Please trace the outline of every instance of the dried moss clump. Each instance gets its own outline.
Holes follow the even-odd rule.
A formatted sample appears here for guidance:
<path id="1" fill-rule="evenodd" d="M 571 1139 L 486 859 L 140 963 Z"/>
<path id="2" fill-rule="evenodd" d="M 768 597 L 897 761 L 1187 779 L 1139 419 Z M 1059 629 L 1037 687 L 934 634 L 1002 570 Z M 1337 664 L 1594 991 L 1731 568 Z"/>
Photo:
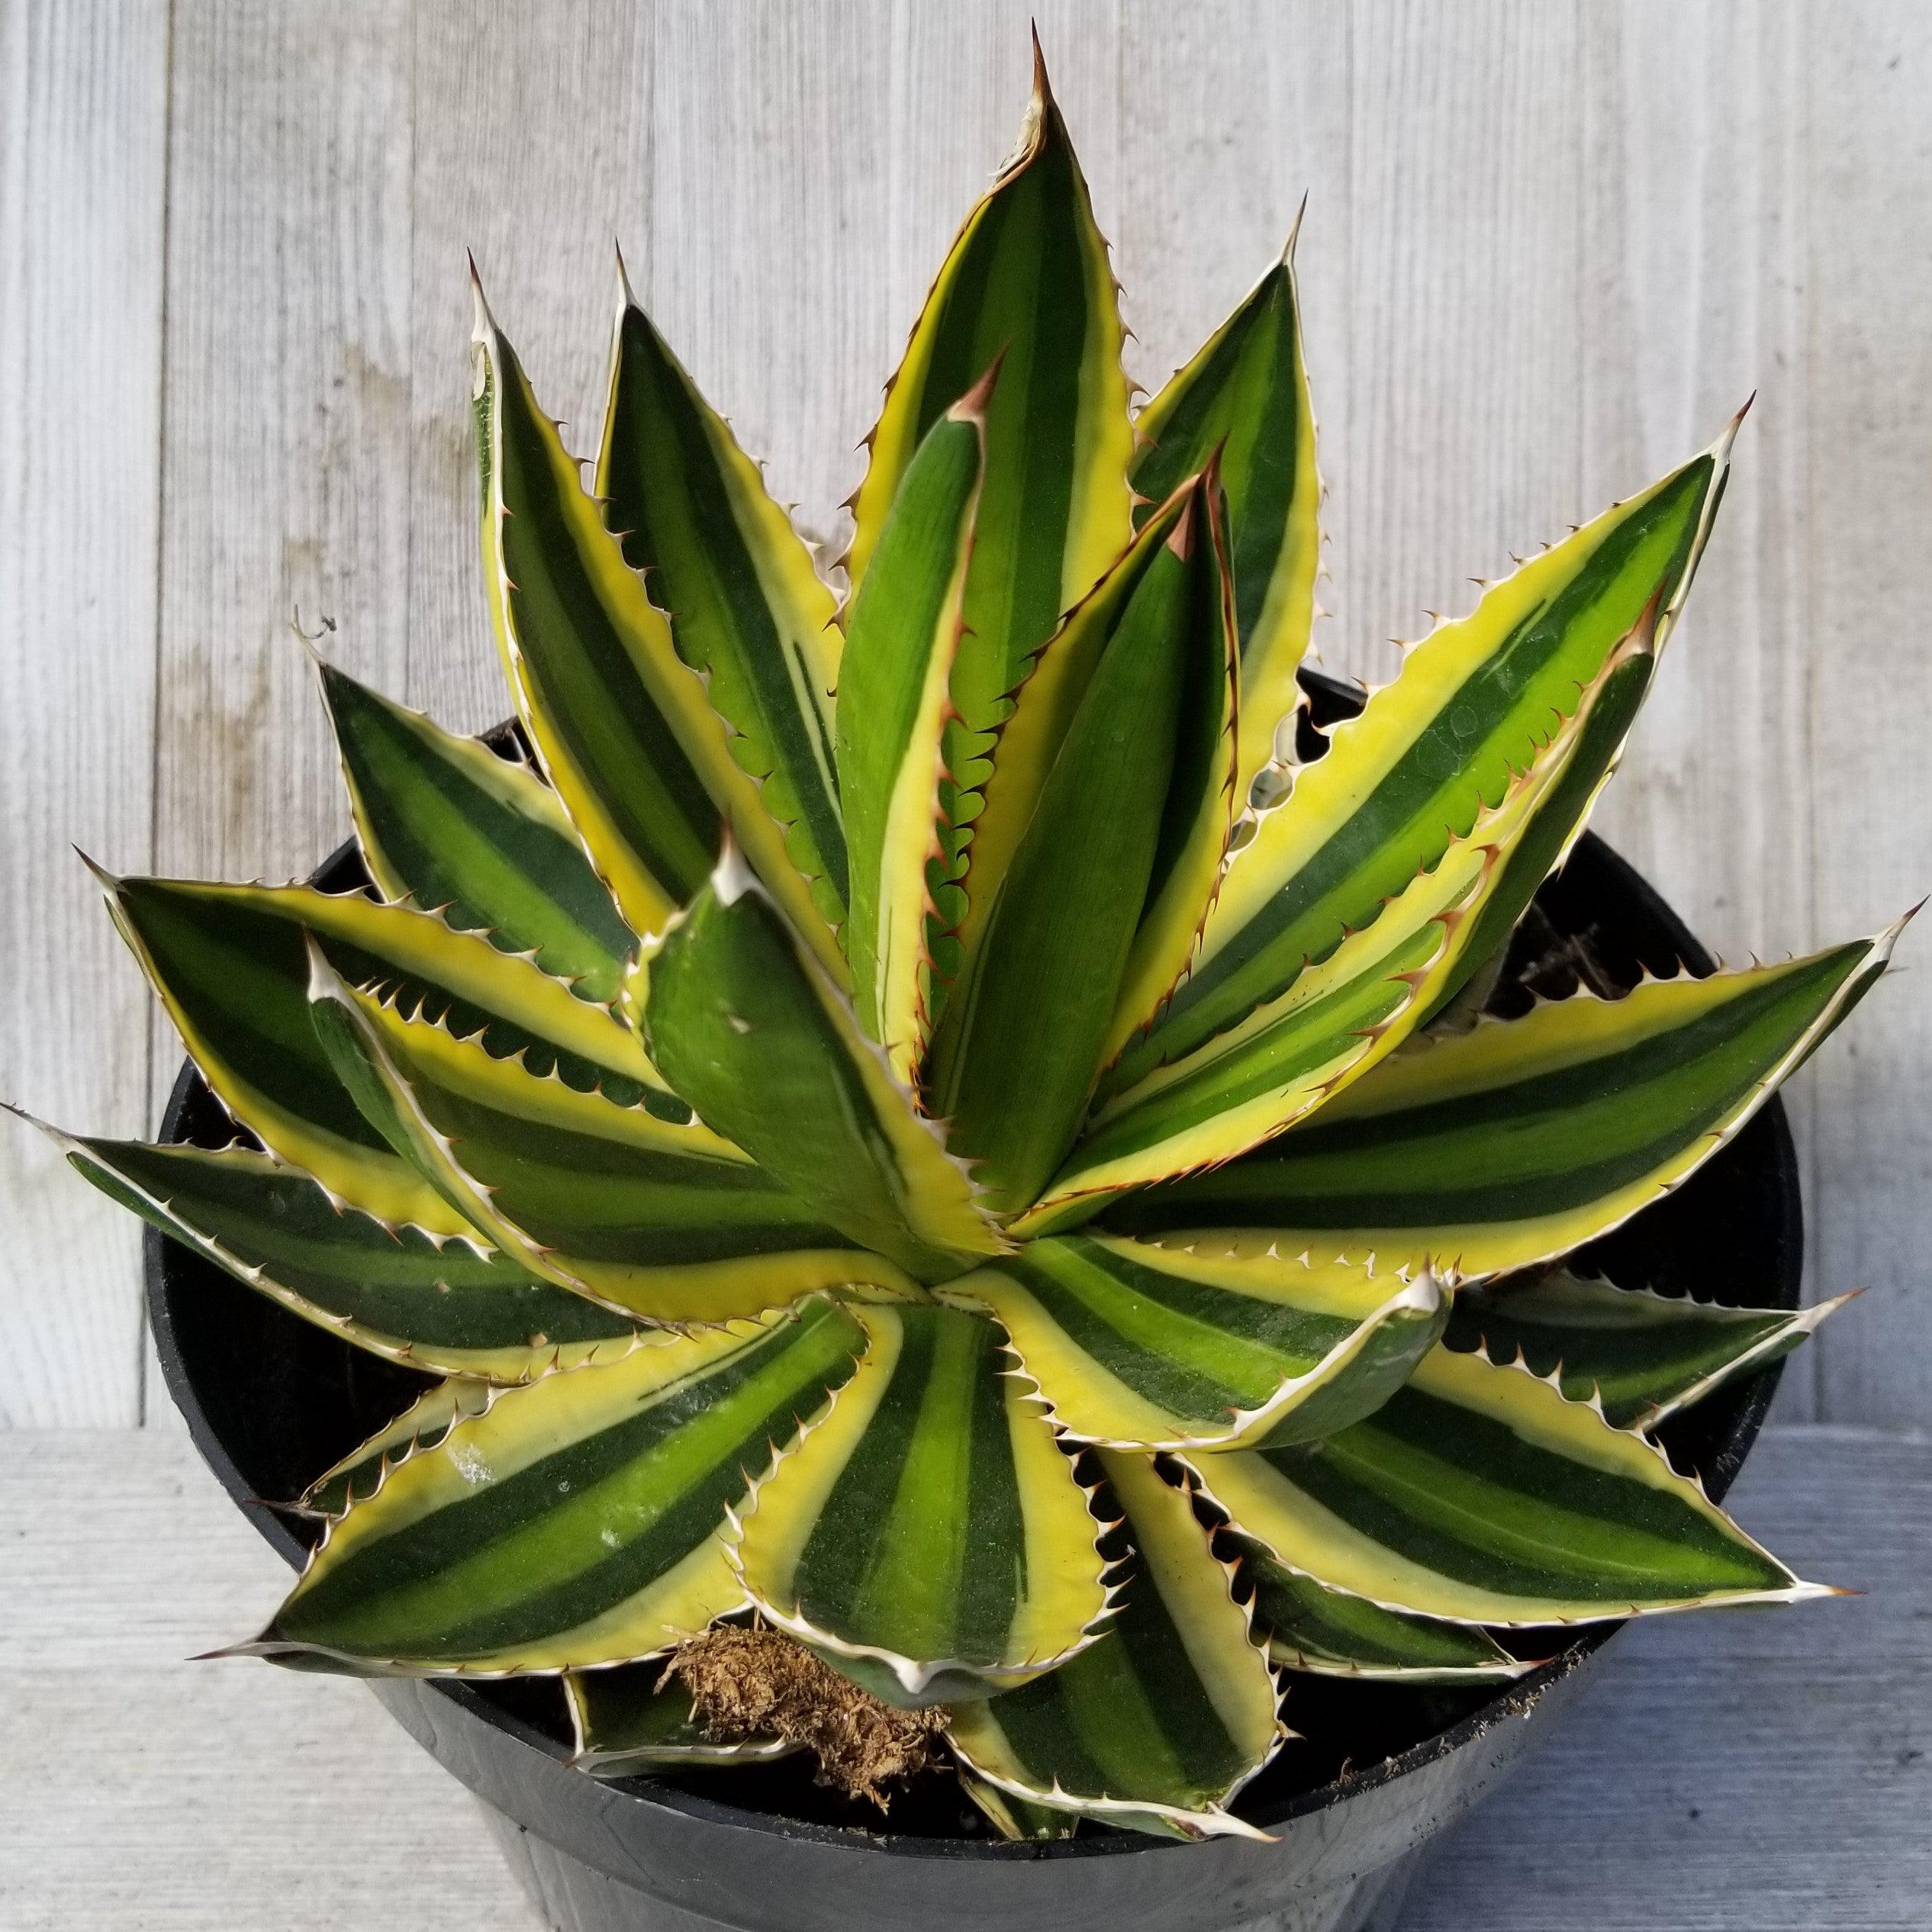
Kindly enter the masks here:
<path id="1" fill-rule="evenodd" d="M 906 1711 L 889 1705 L 857 1686 L 788 1637 L 768 1630 L 720 1624 L 688 1641 L 675 1653 L 665 1668 L 665 1682 L 680 1681 L 691 1693 L 695 1715 L 713 1740 L 729 1744 L 776 1735 L 810 1750 L 818 1760 L 819 1782 L 886 1808 L 892 1789 L 929 1767 L 945 1718 L 942 1707 Z"/>

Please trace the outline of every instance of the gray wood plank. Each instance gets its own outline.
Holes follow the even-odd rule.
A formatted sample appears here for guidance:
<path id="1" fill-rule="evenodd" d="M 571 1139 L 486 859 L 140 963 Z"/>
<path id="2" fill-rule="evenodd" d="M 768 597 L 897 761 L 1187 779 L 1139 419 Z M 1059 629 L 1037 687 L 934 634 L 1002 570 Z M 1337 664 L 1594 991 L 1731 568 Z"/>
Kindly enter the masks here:
<path id="1" fill-rule="evenodd" d="M 1802 524 L 1810 401 L 1802 350 L 1805 298 L 1802 126 L 1805 54 L 1799 8 L 1779 5 L 1587 10 L 1584 41 L 1585 465 L 1588 498 L 1603 502 L 1700 448 L 1756 388 L 1714 539 L 1629 758 L 1599 815 L 1599 828 L 1652 877 L 1715 950 L 1734 961 L 1802 950 L 1821 941 L 1813 905 L 1811 819 L 1816 779 L 1807 752 L 1806 549 L 1792 538 Z M 1782 1401 L 1792 1418 L 1815 1413 L 1818 1354 L 1793 1363 Z M 1787 1095 L 1807 1182 L 1814 1084 L 1807 1074 Z"/>
<path id="2" fill-rule="evenodd" d="M 543 406 L 566 424 L 565 440 L 578 455 L 595 456 L 616 286 L 611 248 L 649 208 L 652 148 L 651 10 L 617 0 L 568 7 L 501 9 L 486 22 L 462 0 L 433 0 L 406 11 L 412 23 L 413 224 L 407 246 L 411 265 L 409 575 L 402 603 L 409 640 L 406 697 L 455 729 L 475 730 L 498 722 L 510 710 L 487 615 L 478 564 L 466 250 L 475 253 L 497 319 L 517 346 Z M 721 272 L 707 253 L 701 272 Z"/>
<path id="3" fill-rule="evenodd" d="M 244 1631 L 285 1587 L 286 1575 L 179 1439 L 129 1431 L 21 1431 L 0 1441 L 0 1927 L 5 1932 L 197 1932 L 211 1924 L 320 1932 L 381 1922 L 429 1931 L 527 1921 L 466 1799 L 356 1686 L 241 1662 L 188 1664 L 182 1657 Z M 1912 1932 L 1932 1892 L 1932 1837 L 1925 1829 L 1932 1747 L 1932 1443 L 1843 1428 L 1774 1429 L 1753 1457 L 1736 1500 L 1741 1521 L 1805 1571 L 1870 1593 L 1789 1610 L 1663 1618 L 1620 1636 L 1573 1721 L 1452 1840 L 1419 1881 L 1407 1924 L 1416 1932 L 1552 1932 L 1583 1924 L 1624 1932 Z M 102 1856 L 103 1818 L 113 1818 L 113 1856 Z"/>
<path id="4" fill-rule="evenodd" d="M 1805 41 L 1809 99 L 1802 192 L 1808 207 L 1806 365 L 1811 422 L 1805 499 L 1786 540 L 1803 543 L 1808 562 L 1805 684 L 1817 917 L 1821 936 L 1872 929 L 1923 896 L 1932 882 L 1932 787 L 1924 750 L 1932 732 L 1932 684 L 1923 642 L 1932 626 L 1925 536 L 1932 486 L 1932 201 L 1924 192 L 1932 163 L 1932 11 L 1903 0 L 1810 9 Z M 1932 1350 L 1926 1346 L 1924 1188 L 1932 1166 L 1932 1120 L 1924 1101 L 1932 1074 L 1932 1011 L 1922 996 L 1927 936 L 1914 932 L 1901 948 L 1910 974 L 1879 991 L 1870 1012 L 1817 1061 L 1812 1231 L 1818 1282 L 1872 1284 L 1863 1320 L 1848 1323 L 1818 1364 L 1821 1415 L 1835 1419 L 1922 1425 L 1932 1420 Z"/>
<path id="5" fill-rule="evenodd" d="M 147 1001 L 69 841 L 113 865 L 138 868 L 148 858 L 152 793 L 166 89 L 167 6 L 23 0 L 0 9 L 0 559 L 1 823 L 0 919 L 0 1095 L 67 1124 L 131 1132 L 141 1125 L 147 1098 Z M 0 1193 L 8 1230 L 0 1266 L 0 1426 L 130 1424 L 140 1415 L 141 1332 L 133 1225 L 76 1182 L 49 1144 L 10 1121 L 0 1132 Z"/>
<path id="6" fill-rule="evenodd" d="M 321 1932 L 383 1924 L 436 1932 L 531 1922 L 466 1795 L 391 1721 L 360 1685 L 233 1663 L 188 1662 L 189 1656 L 242 1634 L 286 1589 L 288 1573 L 214 1484 L 184 1435 L 128 1431 L 23 1431 L 0 1440 L 0 1522 L 5 1525 L 0 1611 L 9 1634 L 0 1658 L 0 1926 L 7 1932 L 205 1932 L 209 1927 Z"/>

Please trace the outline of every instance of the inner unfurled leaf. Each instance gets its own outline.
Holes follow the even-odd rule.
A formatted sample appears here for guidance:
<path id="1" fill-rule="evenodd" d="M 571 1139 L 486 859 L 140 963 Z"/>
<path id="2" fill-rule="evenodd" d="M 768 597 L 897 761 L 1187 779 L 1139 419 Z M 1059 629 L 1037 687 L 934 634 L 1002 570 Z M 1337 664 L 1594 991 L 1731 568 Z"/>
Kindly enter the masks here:
<path id="1" fill-rule="evenodd" d="M 1232 761 L 1233 660 L 1216 494 L 1210 475 L 1185 491 L 1158 545 L 1129 553 L 1130 590 L 1107 599 L 1093 628 L 1070 626 L 1042 660 L 1043 676 L 1058 652 L 1091 656 L 1079 695 L 1055 691 L 1067 716 L 1057 746 L 1021 740 L 1038 794 L 1001 875 L 989 881 L 968 971 L 948 997 L 931 1056 L 927 1091 L 955 1149 L 977 1163 L 994 1206 L 1010 1213 L 1031 1205 L 1074 1138 L 1103 1058 L 1123 985 L 1131 978 L 1170 984 L 1185 963 L 1227 840 Z"/>
<path id="2" fill-rule="evenodd" d="M 1031 655 L 1121 551 L 1131 534 L 1127 472 L 1132 447 L 1116 285 L 1074 153 L 1036 53 L 1034 91 L 1019 147 L 961 228 L 928 297 L 872 436 L 868 470 L 854 502 L 855 530 L 847 562 L 855 594 L 874 565 L 890 509 L 923 438 L 997 357 L 1004 362 L 987 420 L 986 473 L 964 600 L 965 630 L 950 682 L 959 721 L 948 733 L 945 876 L 956 880 L 963 865 L 992 739 Z M 958 924 L 959 906 L 949 887 L 941 887 L 941 928 Z M 941 978 L 950 977 L 951 961 L 942 942 Z"/>
<path id="3" fill-rule="evenodd" d="M 836 710 L 838 755 L 848 830 L 852 914 L 845 933 L 857 1009 L 869 1033 L 884 1047 L 897 1079 L 910 1086 L 927 1039 L 934 996 L 930 928 L 938 918 L 928 872 L 938 855 L 949 681 L 961 641 L 963 600 L 981 486 L 987 405 L 997 386 L 996 369 L 933 424 L 906 473 L 849 617 Z"/>
<path id="4" fill-rule="evenodd" d="M 728 854 L 716 876 L 669 934 L 652 969 L 646 1035 L 666 1057 L 665 1072 L 708 1125 L 742 1148 L 819 1217 L 923 1280 L 944 1280 L 1008 1244 L 978 1206 L 975 1188 L 893 1074 L 883 1051 L 864 1035 L 849 1002 L 819 969 L 735 855 Z"/>

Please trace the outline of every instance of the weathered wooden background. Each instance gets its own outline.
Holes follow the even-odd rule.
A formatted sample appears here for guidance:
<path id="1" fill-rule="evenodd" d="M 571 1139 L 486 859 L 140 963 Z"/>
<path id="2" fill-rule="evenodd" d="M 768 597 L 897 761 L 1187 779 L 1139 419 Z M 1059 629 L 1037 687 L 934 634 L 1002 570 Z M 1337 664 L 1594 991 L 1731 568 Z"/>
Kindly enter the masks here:
<path id="1" fill-rule="evenodd" d="M 66 1123 L 132 1134 L 153 1122 L 179 1057 L 67 842 L 121 870 L 279 878 L 301 874 L 346 829 L 319 709 L 288 626 L 296 613 L 353 671 L 465 728 L 504 710 L 475 573 L 463 249 L 472 246 L 546 402 L 592 443 L 620 238 L 646 302 L 814 535 L 828 535 L 891 362 L 955 224 L 1010 142 L 1023 103 L 1032 8 L 1125 283 L 1135 373 L 1156 382 L 1239 298 L 1309 196 L 1300 261 L 1332 536 L 1329 664 L 1379 678 L 1424 613 L 1702 445 L 1756 388 L 1724 517 L 1607 826 L 1718 947 L 1776 955 L 1878 926 L 1932 886 L 1932 16 L 1922 0 L 0 0 L 0 1095 Z M 0 1142 L 0 1924 L 14 1928 L 476 1924 L 514 1908 L 449 1789 L 351 1687 L 172 1667 L 273 1593 L 272 1563 L 174 1441 L 143 1338 L 135 1228 L 10 1125 Z M 1930 933 L 1908 939 L 1901 973 L 1792 1088 L 1808 1179 L 1814 1292 L 1874 1289 L 1792 1367 L 1777 1412 L 1795 1428 L 1761 1455 L 1747 1517 L 1823 1573 L 1875 1590 L 1842 1624 L 1713 1620 L 1628 1640 L 1593 1723 L 1451 1856 L 1419 1910 L 1427 1924 L 1921 1927 L 1931 1874 L 1923 1550 L 1932 1449 L 1848 1426 L 1932 1425 L 1922 1248 L 1932 1167 Z"/>
<path id="2" fill-rule="evenodd" d="M 1152 383 L 1193 348 L 1277 250 L 1305 191 L 1302 281 L 1333 542 L 1326 658 L 1374 678 L 1431 609 L 1701 445 L 1757 389 L 1723 520 L 1667 671 L 1607 814 L 1610 830 L 1729 955 L 1796 950 L 1883 923 L 1932 884 L 1932 8 L 1910 0 L 1393 4 L 1270 0 L 833 0 L 472 7 L 458 0 L 5 0 L 0 6 L 0 1091 L 62 1122 L 130 1132 L 153 1120 L 176 1058 L 67 842 L 120 869 L 278 879 L 300 873 L 346 828 L 318 706 L 288 623 L 333 621 L 333 651 L 354 671 L 464 727 L 504 711 L 474 567 L 463 249 L 472 246 L 545 400 L 592 443 L 620 237 L 646 301 L 815 534 L 858 477 L 855 447 L 952 227 L 1010 141 L 1024 98 L 1032 5 L 1124 282 L 1135 373 Z M 1782 1415 L 1888 1424 L 1932 1418 L 1921 1277 L 1932 1149 L 1932 1007 L 1909 939 L 1906 970 L 1795 1086 L 1808 1180 L 1815 1290 L 1874 1290 L 1791 1372 Z M 143 1367 L 134 1227 L 13 1130 L 0 1137 L 0 1420 L 16 1425 L 140 1423 L 163 1408 Z"/>

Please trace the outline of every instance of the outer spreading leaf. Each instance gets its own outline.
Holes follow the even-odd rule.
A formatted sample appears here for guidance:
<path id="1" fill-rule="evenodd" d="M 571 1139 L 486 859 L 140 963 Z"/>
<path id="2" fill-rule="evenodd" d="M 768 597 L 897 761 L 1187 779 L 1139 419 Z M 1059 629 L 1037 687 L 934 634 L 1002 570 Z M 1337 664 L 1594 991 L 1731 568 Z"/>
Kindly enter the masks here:
<path id="1" fill-rule="evenodd" d="M 1159 1834 L 1195 1840 L 1222 1834 L 1267 1837 L 1225 1810 L 1234 1794 L 1270 1759 L 1283 1737 L 1274 1679 L 1185 1491 L 1167 1485 L 1148 1457 L 1103 1453 L 1107 1485 L 1102 1499 L 1123 1518 L 1135 1554 L 1121 1612 L 1097 1642 L 1048 1676 L 953 1713 L 948 1738 L 972 1773 L 1016 1798 Z"/>
<path id="2" fill-rule="evenodd" d="M 726 1510 L 742 1499 L 752 1476 L 851 1374 L 863 1334 L 842 1309 L 822 1299 L 752 1324 L 707 1331 L 636 1351 L 621 1363 L 555 1375 L 512 1392 L 393 1470 L 377 1492 L 330 1528 L 296 1588 L 250 1651 L 269 1656 L 293 1650 L 356 1673 L 505 1673 L 636 1661 L 662 1652 L 742 1602 L 720 1537 Z"/>
<path id="3" fill-rule="evenodd" d="M 1605 1233 L 1685 1180 L 1734 1135 L 1882 972 L 1898 928 L 1885 933 L 1778 966 L 1645 984 L 1616 1002 L 1585 996 L 1542 1006 L 1517 1022 L 1486 1021 L 1467 1034 L 1420 1039 L 1306 1124 L 1240 1161 L 1118 1204 L 1109 1220 L 1135 1233 L 1208 1227 L 1248 1230 L 1242 1241 L 1378 1255 L 1384 1266 L 1439 1256 L 1467 1279 L 1538 1265 Z"/>
<path id="4" fill-rule="evenodd" d="M 1513 925 L 1600 784 L 1603 767 L 1579 772 L 1581 761 L 1607 759 L 1621 742 L 1648 674 L 1647 630 L 1618 647 L 1568 721 L 1545 720 L 1551 733 L 1493 807 L 1484 806 L 1473 828 L 1358 930 L 1235 1026 L 1096 1106 L 1091 1128 L 1023 1226 L 1030 1230 L 1062 1226 L 1093 1212 L 1109 1193 L 1228 1160 L 1314 1111 L 1387 1058 Z"/>
<path id="5" fill-rule="evenodd" d="M 1220 1449 L 1309 1439 L 1373 1412 L 1441 1336 L 1449 1306 L 1435 1277 L 1380 1278 L 1360 1264 L 1276 1257 L 1212 1259 L 1131 1241 L 1080 1235 L 1039 1239 L 942 1291 L 991 1311 L 1067 1437 L 1126 1447 Z"/>
<path id="6" fill-rule="evenodd" d="M 372 876 L 385 897 L 437 912 L 453 928 L 481 930 L 504 952 L 530 953 L 546 974 L 570 982 L 584 998 L 607 1005 L 615 1002 L 634 942 L 584 853 L 554 792 L 524 765 L 499 757 L 478 741 L 453 735 L 317 659 L 317 667 L 339 749 L 362 848 Z"/>
<path id="7" fill-rule="evenodd" d="M 707 1122 L 742 1147 L 824 1221 L 924 1280 L 943 1279 L 1006 1245 L 976 1204 L 973 1186 L 892 1074 L 884 1054 L 861 1031 L 849 1003 L 801 948 L 768 899 L 729 853 L 713 882 L 670 934 L 653 966 L 645 1027 L 666 1058 L 665 1071 Z"/>
<path id="8" fill-rule="evenodd" d="M 1602 516 L 1489 588 L 1469 617 L 1442 625 L 1408 652 L 1397 680 L 1373 694 L 1361 716 L 1335 726 L 1323 757 L 1299 772 L 1287 802 L 1264 815 L 1228 868 L 1191 973 L 1151 1034 L 1123 1055 L 1109 1085 L 1116 1092 L 1200 1047 L 1290 986 L 1309 961 L 1325 960 L 1348 929 L 1366 925 L 1382 902 L 1438 860 L 1547 737 L 1551 718 L 1568 718 L 1616 646 L 1655 601 L 1659 636 L 1666 633 L 1686 592 L 1726 472 L 1729 436 L 1718 446 Z"/>
<path id="9" fill-rule="evenodd" d="M 1509 1627 L 1599 1621 L 1713 1603 L 1793 1600 L 1817 1593 L 1757 1546 L 1642 1437 L 1614 1430 L 1592 1407 L 1572 1402 L 1528 1371 L 1439 1348 L 1422 1363 L 1411 1383 L 1370 1417 L 1315 1444 L 1199 1459 L 1203 1491 L 1280 1567 L 1389 1608 L 1463 1623 Z"/>
<path id="10" fill-rule="evenodd" d="M 752 1315 L 823 1288 L 861 1282 L 913 1292 L 896 1267 L 844 1238 L 740 1151 L 699 1124 L 674 1125 L 530 1074 L 429 1022 L 412 1020 L 346 987 L 319 963 L 312 990 L 316 1029 L 363 1112 L 483 1233 L 533 1272 L 613 1307 L 659 1322 L 719 1322 Z"/>
<path id="11" fill-rule="evenodd" d="M 745 455 L 632 297 L 626 282 L 615 333 L 610 393 L 595 488 L 630 564 L 645 575 L 652 601 L 670 616 L 674 640 L 684 661 L 704 674 L 709 701 L 730 728 L 729 749 L 742 768 L 761 785 L 765 807 L 781 829 L 794 867 L 811 883 L 823 917 L 836 929 L 844 919 L 847 861 L 833 745 L 832 693 L 838 678 L 839 646 L 833 601 L 784 511 L 770 497 L 758 465 Z"/>
<path id="12" fill-rule="evenodd" d="M 910 1085 L 925 1046 L 932 1004 L 928 921 L 935 915 L 927 872 L 937 853 L 948 685 L 961 636 L 964 594 L 981 481 L 990 375 L 935 423 L 905 473 L 872 563 L 850 611 L 837 705 L 838 756 L 850 830 L 852 917 L 845 933 L 858 1009 L 871 1035 L 884 1045 L 897 1078 Z"/>
<path id="13" fill-rule="evenodd" d="M 640 935 L 654 935 L 704 882 L 726 826 L 831 973 L 843 975 L 843 957 L 754 779 L 733 757 L 700 677 L 678 655 L 668 620 L 652 602 L 536 398 L 510 346 L 478 296 L 475 342 L 485 573 L 511 691 L 544 768 L 630 927 Z"/>
<path id="14" fill-rule="evenodd" d="M 869 469 L 853 503 L 856 529 L 846 562 L 856 594 L 875 561 L 889 511 L 924 436 L 997 357 L 1004 362 L 987 424 L 986 473 L 965 597 L 965 630 L 951 681 L 961 723 L 948 736 L 948 871 L 959 871 L 993 732 L 1031 655 L 1121 550 L 1131 534 L 1127 472 L 1132 446 L 1115 284 L 1081 174 L 1035 48 L 1035 89 L 1018 148 L 963 226 L 929 295 L 871 437 Z M 942 894 L 945 922 L 957 919 L 957 903 Z"/>
<path id="15" fill-rule="evenodd" d="M 1040 1407 L 1001 1367 L 997 1331 L 977 1315 L 934 1306 L 874 1305 L 852 1309 L 871 1338 L 865 1360 L 825 1418 L 754 1492 L 734 1557 L 752 1602 L 764 1616 L 887 1701 L 906 1705 L 982 1698 L 1053 1668 L 1088 1644 L 1106 1603 L 1093 1519 Z"/>
<path id="16" fill-rule="evenodd" d="M 364 1349 L 427 1372 L 502 1383 L 525 1382 L 556 1367 L 619 1357 L 637 1341 L 634 1322 L 542 1279 L 510 1257 L 460 1238 L 437 1238 L 410 1225 L 391 1226 L 336 1202 L 309 1176 L 240 1147 L 218 1151 L 71 1138 L 50 1129 L 75 1169 L 114 1199 L 297 1314 Z"/>
<path id="17" fill-rule="evenodd" d="M 650 1665 L 568 1674 L 565 1681 L 576 1740 L 575 1765 L 602 1777 L 625 1777 L 659 1769 L 678 1770 L 766 1762 L 788 1755 L 798 1747 L 776 1736 L 725 1743 L 715 1740 L 694 1718 L 690 1692 L 680 1684 L 665 1682 L 661 1667 Z"/>
<path id="18" fill-rule="evenodd" d="M 352 984 L 382 986 L 412 1010 L 440 1020 L 497 1056 L 522 1054 L 526 1067 L 626 1105 L 648 1100 L 678 1114 L 631 1031 L 525 961 L 505 956 L 481 936 L 456 933 L 431 913 L 301 887 L 272 887 L 105 877 L 110 909 L 214 1092 L 277 1156 L 312 1174 L 332 1193 L 386 1222 L 413 1223 L 436 1234 L 469 1233 L 472 1225 L 394 1151 L 344 1089 L 309 1020 L 308 948 L 311 935 Z"/>
<path id="19" fill-rule="evenodd" d="M 1554 1375 L 1566 1396 L 1576 1401 L 1599 1400 L 1608 1419 L 1619 1428 L 1650 1428 L 1736 1377 L 1760 1370 L 1793 1350 L 1830 1315 L 1854 1298 L 1848 1295 L 1800 1310 L 1756 1310 L 1631 1289 L 1558 1270 L 1546 1275 L 1496 1281 L 1458 1306 L 1447 1338 L 1454 1348 L 1481 1351 L 1498 1361 L 1519 1358 L 1539 1376 Z"/>
<path id="20" fill-rule="evenodd" d="M 323 1473 L 290 1507 L 311 1514 L 338 1518 L 354 1502 L 365 1500 L 386 1479 L 391 1468 L 419 1448 L 434 1447 L 456 1422 L 482 1413 L 491 1402 L 491 1384 L 452 1377 L 432 1386 L 383 1428 Z"/>
<path id="21" fill-rule="evenodd" d="M 1377 1681 L 1451 1685 L 1518 1677 L 1537 1666 L 1512 1657 L 1480 1629 L 1409 1615 L 1324 1586 L 1273 1562 L 1260 1547 L 1249 1544 L 1245 1553 L 1244 1573 L 1254 1584 L 1254 1622 L 1269 1636 L 1269 1654 L 1280 1666 L 1306 1673 Z"/>
<path id="22" fill-rule="evenodd" d="M 1213 884 L 1230 826 L 1235 662 L 1216 498 L 1211 475 L 1193 485 L 1165 542 L 1144 561 L 1092 669 L 989 909 L 969 974 L 949 997 L 934 1052 L 929 1090 L 956 1149 L 978 1163 L 995 1206 L 1013 1212 L 1029 1206 L 1059 1165 L 1078 1128 L 1107 1046 L 1112 1015 L 1125 984 L 1151 1000 L 1181 971 Z"/>
<path id="23" fill-rule="evenodd" d="M 1157 504 L 1216 456 L 1226 497 L 1242 690 L 1237 800 L 1245 806 L 1256 774 L 1276 756 L 1285 723 L 1290 730 L 1301 702 L 1295 675 L 1309 643 L 1320 557 L 1315 426 L 1302 350 L 1291 234 L 1286 250 L 1238 308 L 1135 418 L 1136 453 L 1129 477 L 1138 496 Z"/>

